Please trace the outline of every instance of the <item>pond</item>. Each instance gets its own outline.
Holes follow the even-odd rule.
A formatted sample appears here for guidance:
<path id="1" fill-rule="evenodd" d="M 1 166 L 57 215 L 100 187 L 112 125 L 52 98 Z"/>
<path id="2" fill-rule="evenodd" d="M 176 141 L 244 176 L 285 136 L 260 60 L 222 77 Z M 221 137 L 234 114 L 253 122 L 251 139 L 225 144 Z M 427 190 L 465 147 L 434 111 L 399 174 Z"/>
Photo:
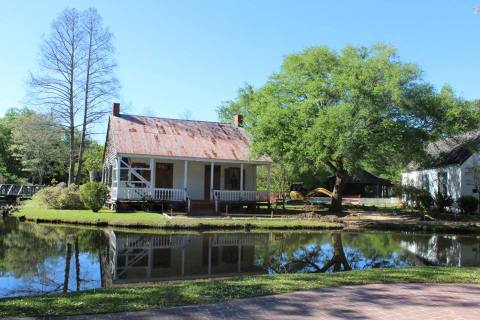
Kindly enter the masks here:
<path id="1" fill-rule="evenodd" d="M 314 272 L 329 272 L 371 268 L 398 268 L 417 265 L 466 266 L 480 266 L 480 236 L 425 234 L 406 232 L 340 232 L 336 231 L 302 232 L 235 233 L 231 232 L 205 233 L 171 232 L 150 234 L 142 232 L 125 232 L 108 229 L 80 228 L 22 223 L 14 219 L 0 221 L 0 297 L 59 292 L 69 292 L 115 286 L 124 284 L 166 280 L 232 276 L 240 274 L 260 274 Z"/>

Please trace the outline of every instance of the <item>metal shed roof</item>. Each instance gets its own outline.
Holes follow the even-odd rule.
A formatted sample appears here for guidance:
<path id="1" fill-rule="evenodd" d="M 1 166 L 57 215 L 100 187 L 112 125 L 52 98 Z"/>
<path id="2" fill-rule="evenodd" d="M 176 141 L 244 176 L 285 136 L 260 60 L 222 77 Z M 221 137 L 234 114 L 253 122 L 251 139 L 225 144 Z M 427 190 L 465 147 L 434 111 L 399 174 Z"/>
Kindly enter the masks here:
<path id="1" fill-rule="evenodd" d="M 426 149 L 427 160 L 424 164 L 411 163 L 408 168 L 410 170 L 414 170 L 445 167 L 452 165 L 460 165 L 470 157 L 474 153 L 479 151 L 480 141 L 480 130 L 475 130 L 466 133 L 439 140 L 429 144 Z"/>
<path id="2" fill-rule="evenodd" d="M 107 138 L 114 152 L 125 154 L 147 155 L 167 157 L 211 159 L 241 161 L 250 161 L 270 163 L 271 159 L 267 157 L 253 158 L 250 151 L 251 138 L 243 128 L 234 125 L 215 122 L 184 120 L 120 114 L 109 116 L 109 134 Z"/>

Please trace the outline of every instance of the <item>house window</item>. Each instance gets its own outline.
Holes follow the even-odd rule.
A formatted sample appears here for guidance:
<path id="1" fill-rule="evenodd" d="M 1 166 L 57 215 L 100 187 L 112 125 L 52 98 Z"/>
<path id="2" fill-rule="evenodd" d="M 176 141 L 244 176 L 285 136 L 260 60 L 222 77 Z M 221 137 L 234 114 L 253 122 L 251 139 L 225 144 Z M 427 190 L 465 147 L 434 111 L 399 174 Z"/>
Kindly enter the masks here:
<path id="1" fill-rule="evenodd" d="M 173 164 L 169 163 L 156 163 L 156 178 L 155 180 L 156 188 L 173 188 Z"/>
<path id="2" fill-rule="evenodd" d="M 226 264 L 234 264 L 238 262 L 238 256 L 239 250 L 237 246 L 225 246 L 223 247 L 222 248 L 222 262 Z"/>
<path id="3" fill-rule="evenodd" d="M 169 268 L 171 265 L 171 250 L 170 248 L 166 248 L 164 249 L 154 249 L 153 252 L 153 267 L 158 268 Z"/>
<path id="4" fill-rule="evenodd" d="M 430 191 L 430 187 L 429 176 L 428 174 L 423 174 L 421 177 L 422 188 L 426 190 L 426 191 Z"/>
<path id="5" fill-rule="evenodd" d="M 439 172 L 438 175 L 438 189 L 440 193 L 444 195 L 448 195 L 448 177 L 447 172 Z"/>
<path id="6" fill-rule="evenodd" d="M 240 188 L 240 168 L 226 168 L 225 171 L 225 190 L 239 190 Z M 243 184 L 245 187 L 245 171 L 244 169 L 243 180 Z"/>

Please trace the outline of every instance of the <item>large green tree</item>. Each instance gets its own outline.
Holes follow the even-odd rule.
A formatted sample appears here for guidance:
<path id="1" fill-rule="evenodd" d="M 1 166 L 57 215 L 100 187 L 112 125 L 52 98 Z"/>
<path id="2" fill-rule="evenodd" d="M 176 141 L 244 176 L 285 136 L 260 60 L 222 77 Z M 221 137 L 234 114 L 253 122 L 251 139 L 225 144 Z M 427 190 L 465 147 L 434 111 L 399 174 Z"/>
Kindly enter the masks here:
<path id="1" fill-rule="evenodd" d="M 66 156 L 68 153 L 67 142 L 65 138 L 64 131 L 59 128 L 52 125 L 52 119 L 45 115 L 27 109 L 23 117 L 19 118 L 15 121 L 15 125 L 12 129 L 11 144 L 8 151 L 20 161 L 23 170 L 28 176 L 31 181 L 43 185 L 45 177 L 56 178 L 65 171 L 68 159 Z"/>
<path id="2" fill-rule="evenodd" d="M 254 151 L 258 154 L 267 154 L 277 161 L 301 168 L 310 167 L 313 172 L 327 169 L 336 177 L 330 210 L 340 213 L 344 186 L 349 176 L 363 168 L 386 173 L 396 172 L 410 161 L 421 158 L 421 152 L 426 142 L 447 132 L 446 128 L 458 131 L 470 129 L 475 121 L 463 121 L 464 125 L 452 129 L 447 122 L 454 123 L 459 119 L 474 117 L 469 107 L 460 103 L 453 93 L 445 91 L 437 93 L 431 85 L 423 81 L 421 69 L 414 64 L 404 63 L 398 57 L 394 48 L 384 45 L 376 45 L 369 48 L 348 46 L 338 53 L 326 47 L 313 47 L 286 57 L 279 72 L 272 75 L 267 83 L 253 94 L 249 94 L 246 115 L 246 127 L 252 134 L 254 141 Z M 453 107 L 458 108 L 458 112 L 452 112 Z M 241 110 L 237 105 L 233 108 Z M 450 99 L 451 104 L 445 104 Z"/>
<path id="3" fill-rule="evenodd" d="M 21 179 L 22 173 L 22 167 L 20 162 L 10 151 L 12 143 L 12 129 L 16 126 L 16 122 L 20 119 L 28 115 L 29 111 L 26 109 L 20 109 L 12 108 L 6 111 L 5 117 L 0 118 L 0 175 L 2 182 L 13 183 L 17 182 Z"/>

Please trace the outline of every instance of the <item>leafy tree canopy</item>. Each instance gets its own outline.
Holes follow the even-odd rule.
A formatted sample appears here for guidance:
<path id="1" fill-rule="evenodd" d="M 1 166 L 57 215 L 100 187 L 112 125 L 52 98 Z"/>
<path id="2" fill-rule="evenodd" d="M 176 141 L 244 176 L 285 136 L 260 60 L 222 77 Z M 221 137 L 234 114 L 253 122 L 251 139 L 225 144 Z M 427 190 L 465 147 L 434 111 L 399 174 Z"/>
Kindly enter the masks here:
<path id="1" fill-rule="evenodd" d="M 336 178 L 331 210 L 340 212 L 343 186 L 349 175 L 362 168 L 390 176 L 397 174 L 408 162 L 421 158 L 425 143 L 443 135 L 469 130 L 476 126 L 478 120 L 477 111 L 468 103 L 458 98 L 448 86 L 437 93 L 433 86 L 422 79 L 422 72 L 418 66 L 401 61 L 394 48 L 380 44 L 369 48 L 348 46 L 338 53 L 326 47 L 313 47 L 286 57 L 279 72 L 272 75 L 267 83 L 255 92 L 248 94 L 248 103 L 241 94 L 238 100 L 230 104 L 232 113 L 245 110 L 245 125 L 254 138 L 254 151 L 258 154 L 268 154 L 277 162 L 288 163 L 300 170 L 307 168 L 317 172 L 327 168 Z M 220 110 L 220 117 L 228 113 L 225 104 Z"/>

